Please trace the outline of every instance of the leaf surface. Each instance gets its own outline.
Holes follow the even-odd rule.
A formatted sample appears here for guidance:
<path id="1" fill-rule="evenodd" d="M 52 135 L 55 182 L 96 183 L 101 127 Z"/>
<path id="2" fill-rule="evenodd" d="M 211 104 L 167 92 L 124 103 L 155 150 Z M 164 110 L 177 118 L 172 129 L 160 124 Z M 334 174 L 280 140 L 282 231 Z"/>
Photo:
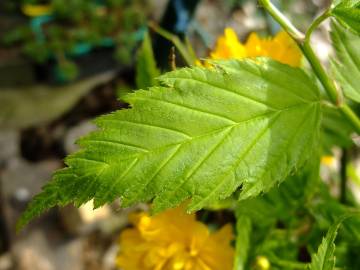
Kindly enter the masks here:
<path id="1" fill-rule="evenodd" d="M 339 1 L 335 1 L 331 11 L 331 14 L 336 17 L 336 18 L 340 23 L 356 32 L 359 36 L 360 34 L 360 0 L 337 0 Z"/>
<path id="2" fill-rule="evenodd" d="M 335 269 L 335 254 L 334 256 L 335 250 L 335 239 L 340 226 L 343 221 L 353 215 L 345 215 L 339 218 L 338 221 L 331 226 L 318 249 L 317 253 L 312 256 L 312 261 L 309 266 L 309 270 L 331 270 Z"/>
<path id="3" fill-rule="evenodd" d="M 157 68 L 150 36 L 148 32 L 145 33 L 144 39 L 140 48 L 137 54 L 136 73 L 136 86 L 141 89 L 145 89 L 148 87 L 152 86 L 156 84 L 155 78 L 159 76 L 161 72 Z"/>
<path id="4" fill-rule="evenodd" d="M 63 115 L 73 108 L 81 98 L 94 89 L 94 87 L 110 80 L 115 76 L 114 72 L 107 72 L 69 85 L 53 87 L 45 85 L 36 85 L 28 87 L 10 88 L 2 88 L 0 96 L 0 130 L 16 130 L 28 128 L 34 126 L 47 124 Z"/>
<path id="5" fill-rule="evenodd" d="M 360 37 L 354 34 L 337 23 L 333 22 L 331 26 L 331 36 L 332 40 L 336 53 L 337 60 L 332 61 L 333 70 L 337 78 L 343 89 L 345 96 L 353 101 L 360 102 L 360 89 L 359 85 L 360 79 Z"/>
<path id="6" fill-rule="evenodd" d="M 242 270 L 246 269 L 248 259 L 249 255 L 249 251 L 251 246 L 251 238 L 252 228 L 251 219 L 248 217 L 244 215 L 238 215 L 236 218 L 236 244 L 234 264 L 233 270 Z"/>
<path id="7" fill-rule="evenodd" d="M 95 197 L 96 208 L 120 197 L 123 206 L 153 200 L 153 208 L 155 212 L 174 207 L 183 201 L 191 198 L 189 210 L 193 211 L 218 200 L 228 197 L 242 185 L 241 199 L 255 196 L 270 189 L 303 163 L 314 148 L 318 146 L 320 114 L 319 91 L 315 84 L 301 69 L 295 68 L 267 59 L 257 59 L 242 61 L 225 61 L 216 63 L 214 68 L 186 68 L 165 74 L 159 79 L 164 86 L 153 87 L 146 91 L 140 90 L 126 97 L 126 101 L 130 103 L 131 109 L 118 111 L 97 119 L 96 123 L 101 129 L 78 141 L 83 149 L 66 159 L 67 168 L 55 173 L 54 178 L 32 202 L 20 221 L 19 226 L 24 224 L 47 208 L 72 202 L 80 205 Z"/>

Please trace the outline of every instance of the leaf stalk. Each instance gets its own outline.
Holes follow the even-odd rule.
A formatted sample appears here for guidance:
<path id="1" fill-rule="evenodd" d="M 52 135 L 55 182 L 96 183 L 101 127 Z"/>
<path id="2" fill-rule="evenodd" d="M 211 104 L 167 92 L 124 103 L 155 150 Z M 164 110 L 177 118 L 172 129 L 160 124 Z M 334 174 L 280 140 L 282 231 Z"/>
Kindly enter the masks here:
<path id="1" fill-rule="evenodd" d="M 328 9 L 318 17 L 314 20 L 308 29 L 305 35 L 305 41 L 306 43 L 310 43 L 310 39 L 312 34 L 317 27 L 324 21 L 331 16 L 330 10 Z"/>

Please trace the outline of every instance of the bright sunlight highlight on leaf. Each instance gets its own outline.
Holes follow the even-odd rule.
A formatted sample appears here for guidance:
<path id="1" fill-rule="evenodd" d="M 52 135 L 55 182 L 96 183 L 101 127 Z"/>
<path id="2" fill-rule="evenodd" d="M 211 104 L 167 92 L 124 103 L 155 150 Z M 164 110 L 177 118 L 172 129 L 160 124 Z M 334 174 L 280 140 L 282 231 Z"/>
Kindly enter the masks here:
<path id="1" fill-rule="evenodd" d="M 340 24 L 333 22 L 331 26 L 331 36 L 334 46 L 336 53 L 337 59 L 332 62 L 333 69 L 335 74 L 339 81 L 344 91 L 345 96 L 353 101 L 360 102 L 360 90 L 359 86 L 360 78 L 360 36 L 355 35 L 349 30 L 341 26 Z"/>

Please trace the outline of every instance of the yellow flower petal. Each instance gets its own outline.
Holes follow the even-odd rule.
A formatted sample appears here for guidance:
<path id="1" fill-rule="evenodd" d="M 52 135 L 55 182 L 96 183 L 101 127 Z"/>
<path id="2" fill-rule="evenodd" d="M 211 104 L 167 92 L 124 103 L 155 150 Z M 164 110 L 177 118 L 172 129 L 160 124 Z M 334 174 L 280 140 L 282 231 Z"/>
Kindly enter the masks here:
<path id="1" fill-rule="evenodd" d="M 261 56 L 268 57 L 285 64 L 295 67 L 301 66 L 302 54 L 298 47 L 288 34 L 282 31 L 278 33 L 275 37 L 265 38 L 261 38 L 255 33 L 251 33 L 245 44 L 242 44 L 238 39 L 235 32 L 230 28 L 226 28 L 224 35 L 219 37 L 216 43 L 215 49 L 210 54 L 210 59 L 236 59 L 260 57 Z"/>
<path id="2" fill-rule="evenodd" d="M 322 164 L 326 166 L 331 167 L 334 165 L 336 160 L 334 156 L 326 155 L 324 156 L 322 156 L 321 161 Z"/>
<path id="3" fill-rule="evenodd" d="M 34 17 L 41 16 L 49 15 L 52 13 L 52 9 L 51 5 L 39 5 L 25 4 L 21 6 L 21 9 L 24 14 L 30 17 Z"/>
<path id="4" fill-rule="evenodd" d="M 258 256 L 256 259 L 255 266 L 256 264 L 256 269 L 263 270 L 269 270 L 271 266 L 271 265 L 268 259 L 264 256 Z"/>
<path id="5" fill-rule="evenodd" d="M 195 215 L 186 213 L 183 207 L 179 207 L 164 212 L 152 217 L 145 213 L 136 214 L 130 215 L 130 220 L 134 227 L 123 231 L 120 236 L 119 242 L 120 250 L 117 259 L 117 263 L 118 267 L 124 270 L 231 270 L 233 261 L 234 251 L 230 243 L 233 237 L 231 225 L 226 225 L 221 229 L 214 233 L 210 233 L 206 225 L 196 220 Z"/>
<path id="6" fill-rule="evenodd" d="M 216 46 L 214 50 L 210 55 L 212 59 L 231 59 L 229 58 L 240 59 L 246 57 L 246 52 L 244 46 L 240 43 L 234 30 L 230 28 L 226 28 L 224 32 L 224 36 L 219 37 L 217 41 Z"/>

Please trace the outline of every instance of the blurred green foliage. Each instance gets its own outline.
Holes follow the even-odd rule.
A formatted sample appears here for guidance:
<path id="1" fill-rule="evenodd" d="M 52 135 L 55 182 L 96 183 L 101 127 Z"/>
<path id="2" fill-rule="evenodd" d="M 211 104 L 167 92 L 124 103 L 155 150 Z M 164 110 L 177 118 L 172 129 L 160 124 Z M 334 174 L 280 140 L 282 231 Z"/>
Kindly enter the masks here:
<path id="1" fill-rule="evenodd" d="M 88 53 L 94 48 L 115 47 L 115 52 L 114 57 L 124 65 L 129 64 L 132 60 L 131 56 L 135 46 L 141 37 L 139 30 L 144 24 L 148 15 L 148 5 L 146 0 L 104 0 L 100 1 L 90 0 L 51 0 L 47 1 L 35 0 L 23 0 L 17 8 L 18 13 L 22 10 L 23 15 L 27 16 L 27 20 L 5 34 L 1 40 L 3 45 L 8 46 L 20 46 L 24 54 L 39 63 L 43 63 L 50 59 L 54 59 L 59 62 L 60 60 L 59 68 L 67 66 L 65 73 L 68 73 L 71 64 L 71 78 L 76 73 L 74 64 L 71 58 Z M 34 6 L 41 5 L 49 6 L 51 13 L 38 16 L 32 16 L 24 12 L 24 7 L 29 4 Z M 62 61 L 65 57 L 66 61 Z"/>

